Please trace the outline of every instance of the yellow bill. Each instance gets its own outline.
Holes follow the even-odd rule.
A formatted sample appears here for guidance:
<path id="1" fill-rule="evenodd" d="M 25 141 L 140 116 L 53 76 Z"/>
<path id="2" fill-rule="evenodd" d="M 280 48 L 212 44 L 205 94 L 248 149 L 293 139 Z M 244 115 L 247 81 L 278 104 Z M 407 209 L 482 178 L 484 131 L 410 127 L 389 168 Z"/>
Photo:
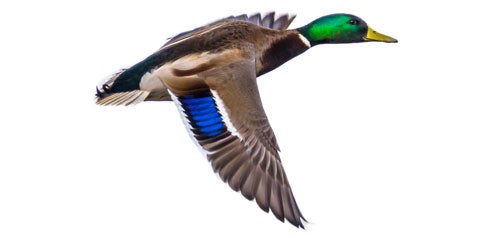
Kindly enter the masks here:
<path id="1" fill-rule="evenodd" d="M 368 27 L 368 31 L 365 37 L 363 37 L 365 41 L 374 41 L 392 43 L 397 43 L 398 41 L 396 39 L 386 35 L 379 33 L 375 31 L 370 27 Z"/>

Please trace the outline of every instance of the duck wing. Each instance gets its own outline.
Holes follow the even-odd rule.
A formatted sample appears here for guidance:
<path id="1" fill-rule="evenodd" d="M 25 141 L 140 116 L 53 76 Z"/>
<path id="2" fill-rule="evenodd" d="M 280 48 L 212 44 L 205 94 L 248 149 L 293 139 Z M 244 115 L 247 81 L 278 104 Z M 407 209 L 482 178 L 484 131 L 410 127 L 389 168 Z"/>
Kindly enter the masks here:
<path id="1" fill-rule="evenodd" d="M 189 58 L 179 60 L 167 68 L 158 71 L 158 76 L 164 82 L 180 112 L 190 135 L 209 160 L 215 172 L 235 191 L 241 191 L 242 195 L 250 200 L 255 199 L 260 208 L 267 212 L 271 210 L 280 221 L 288 220 L 292 224 L 300 228 L 305 220 L 300 211 L 294 197 L 278 153 L 279 149 L 275 136 L 263 108 L 256 83 L 255 60 L 250 44 L 247 49 L 230 49 L 208 55 L 198 56 L 194 55 Z"/>
<path id="2" fill-rule="evenodd" d="M 214 22 L 198 28 L 188 31 L 179 34 L 169 39 L 161 48 L 169 47 L 169 46 L 187 39 L 194 36 L 201 35 L 209 31 L 225 24 L 229 22 L 236 21 L 244 21 L 248 22 L 264 27 L 277 30 L 286 30 L 291 23 L 295 19 L 295 15 L 287 14 L 280 15 L 276 19 L 273 11 L 262 16 L 260 13 L 255 14 L 249 16 L 245 14 L 237 16 L 231 16 Z"/>

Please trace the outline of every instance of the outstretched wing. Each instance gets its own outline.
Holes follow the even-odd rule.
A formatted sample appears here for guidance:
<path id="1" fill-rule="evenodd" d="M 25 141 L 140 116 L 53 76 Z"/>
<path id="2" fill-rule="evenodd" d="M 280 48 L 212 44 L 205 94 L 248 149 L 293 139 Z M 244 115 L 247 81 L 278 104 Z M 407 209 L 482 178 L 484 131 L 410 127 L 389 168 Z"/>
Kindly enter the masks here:
<path id="1" fill-rule="evenodd" d="M 278 153 L 279 149 L 273 132 L 263 109 L 256 82 L 255 63 L 254 57 L 250 50 L 232 49 L 210 55 L 205 55 L 202 60 L 197 60 L 194 56 L 185 61 L 175 62 L 159 76 L 164 81 L 181 113 L 189 132 L 195 141 L 206 154 L 215 172 L 236 191 L 240 191 L 249 200 L 255 199 L 260 208 L 267 212 L 271 210 L 276 217 L 283 222 L 285 218 L 296 227 L 302 227 L 304 219 L 297 205 L 285 173 Z"/>

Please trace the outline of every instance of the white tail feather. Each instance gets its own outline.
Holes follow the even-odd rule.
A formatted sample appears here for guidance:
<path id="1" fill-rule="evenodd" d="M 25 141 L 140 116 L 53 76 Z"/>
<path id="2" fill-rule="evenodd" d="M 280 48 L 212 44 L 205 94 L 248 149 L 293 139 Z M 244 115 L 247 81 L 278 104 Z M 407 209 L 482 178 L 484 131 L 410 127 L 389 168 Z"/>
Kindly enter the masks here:
<path id="1" fill-rule="evenodd" d="M 115 93 L 105 96 L 107 97 L 100 98 L 99 97 L 95 104 L 107 106 L 108 105 L 126 105 L 124 106 L 133 105 L 142 102 L 146 99 L 150 92 L 147 91 L 135 90 L 134 91 Z"/>

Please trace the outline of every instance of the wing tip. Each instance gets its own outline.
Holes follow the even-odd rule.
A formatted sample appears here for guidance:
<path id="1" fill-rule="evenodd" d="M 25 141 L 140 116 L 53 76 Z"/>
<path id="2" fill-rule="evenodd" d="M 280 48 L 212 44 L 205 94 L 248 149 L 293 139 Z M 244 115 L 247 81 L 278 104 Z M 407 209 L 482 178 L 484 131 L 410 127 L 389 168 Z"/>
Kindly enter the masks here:
<path id="1" fill-rule="evenodd" d="M 295 18 L 297 14 L 288 13 L 278 14 L 277 15 L 275 11 L 271 11 L 264 14 L 259 13 L 249 14 L 244 14 L 233 17 L 228 17 L 238 20 L 245 21 L 264 27 L 277 30 L 286 30 Z"/>

